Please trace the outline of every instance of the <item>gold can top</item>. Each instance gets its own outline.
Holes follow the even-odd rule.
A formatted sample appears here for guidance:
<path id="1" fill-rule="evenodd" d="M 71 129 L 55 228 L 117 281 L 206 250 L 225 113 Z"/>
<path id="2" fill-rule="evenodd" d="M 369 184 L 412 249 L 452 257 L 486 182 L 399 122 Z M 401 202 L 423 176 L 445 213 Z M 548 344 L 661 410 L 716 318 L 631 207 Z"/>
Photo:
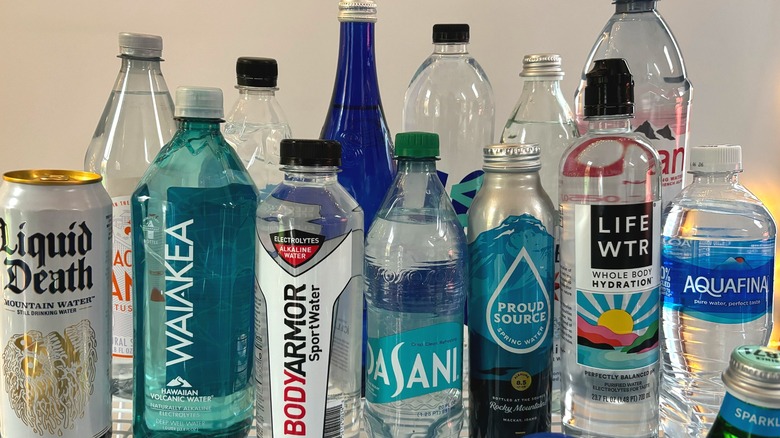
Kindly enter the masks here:
<path id="1" fill-rule="evenodd" d="M 30 170 L 20 170 L 5 172 L 2 178 L 6 181 L 15 183 L 35 185 L 84 185 L 102 182 L 102 176 L 98 174 L 89 172 L 73 170 L 47 169 L 34 169 Z"/>

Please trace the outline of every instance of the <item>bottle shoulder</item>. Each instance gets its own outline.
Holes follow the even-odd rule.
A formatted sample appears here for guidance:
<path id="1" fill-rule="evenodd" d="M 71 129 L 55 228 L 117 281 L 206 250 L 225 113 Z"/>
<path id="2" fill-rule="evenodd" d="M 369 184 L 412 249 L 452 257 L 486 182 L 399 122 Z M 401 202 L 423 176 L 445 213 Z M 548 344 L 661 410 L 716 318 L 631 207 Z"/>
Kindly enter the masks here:
<path id="1" fill-rule="evenodd" d="M 407 96 L 411 90 L 428 90 L 441 94 L 460 94 L 464 92 L 492 99 L 493 95 L 492 86 L 485 72 L 477 61 L 469 56 L 463 56 L 451 57 L 454 55 L 440 56 L 433 55 L 422 63 L 413 76 L 408 87 Z"/>
<path id="2" fill-rule="evenodd" d="M 341 185 L 335 182 L 324 184 L 291 182 L 286 180 L 276 186 L 269 196 L 259 205 L 257 215 L 259 220 L 268 222 L 287 221 L 291 226 L 308 227 L 312 224 L 324 222 L 344 222 L 352 229 L 363 228 L 363 210 L 358 204 Z"/>

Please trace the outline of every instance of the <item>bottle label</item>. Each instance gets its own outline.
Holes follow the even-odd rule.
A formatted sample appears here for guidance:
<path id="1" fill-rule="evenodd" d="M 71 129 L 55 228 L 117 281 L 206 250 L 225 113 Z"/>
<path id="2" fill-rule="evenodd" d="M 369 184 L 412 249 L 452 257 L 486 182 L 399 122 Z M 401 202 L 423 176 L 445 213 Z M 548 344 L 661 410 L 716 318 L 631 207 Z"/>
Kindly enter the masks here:
<path id="1" fill-rule="evenodd" d="M 681 312 L 701 320 L 723 324 L 740 324 L 772 316 L 775 239 L 744 241 L 719 241 L 664 237 L 662 259 L 662 282 L 663 304 L 666 309 Z"/>
<path id="2" fill-rule="evenodd" d="M 728 423 L 751 436 L 755 435 L 768 437 L 777 436 L 780 430 L 780 409 L 771 409 L 761 407 L 747 403 L 737 398 L 727 391 L 718 415 Z"/>
<path id="3" fill-rule="evenodd" d="M 483 182 L 484 174 L 483 170 L 475 170 L 467 174 L 459 183 L 457 180 L 451 181 L 450 197 L 455 211 L 461 224 L 465 229 L 468 225 L 468 211 L 473 201 Z M 442 183 L 446 187 L 451 175 L 439 170 L 437 173 Z"/>
<path id="4" fill-rule="evenodd" d="M 114 358 L 133 359 L 133 323 L 132 278 L 132 254 L 131 215 L 130 196 L 112 197 L 113 205 L 112 291 L 112 312 L 113 334 L 112 353 Z"/>
<path id="5" fill-rule="evenodd" d="M 488 435 L 500 435 L 530 433 L 549 429 L 550 400 L 548 392 L 551 379 L 552 316 L 554 277 L 554 240 L 538 218 L 525 214 L 521 216 L 509 216 L 498 227 L 481 233 L 469 247 L 471 278 L 471 291 L 469 299 L 470 363 L 471 389 L 474 393 L 475 415 L 480 428 L 488 428 L 493 432 Z"/>
<path id="6" fill-rule="evenodd" d="M 368 336 L 368 345 L 366 361 L 366 400 L 371 403 L 389 403 L 417 397 L 453 388 L 462 389 L 462 365 L 463 323 L 448 322 L 406 331 L 380 338 Z"/>
<path id="7" fill-rule="evenodd" d="M 662 181 L 662 197 L 664 205 L 669 204 L 682 189 L 683 177 L 685 170 L 686 138 L 687 134 L 687 114 L 684 110 L 673 114 L 671 118 L 655 117 L 647 118 L 642 121 L 643 114 L 638 114 L 632 124 L 636 127 L 634 131 L 645 135 L 659 154 L 661 159 Z"/>
<path id="8" fill-rule="evenodd" d="M 352 367 L 358 362 L 348 359 L 360 348 L 350 343 L 350 331 L 361 329 L 349 323 L 347 315 L 353 314 L 359 321 L 359 309 L 348 310 L 348 301 L 343 307 L 340 298 L 362 284 L 360 251 L 355 245 L 363 245 L 362 231 L 358 230 L 328 239 L 323 235 L 293 229 L 261 235 L 262 248 L 258 259 L 259 285 L 257 313 L 258 325 L 268 329 L 257 331 L 258 362 L 268 361 L 267 378 L 258 370 L 256 380 L 259 389 L 257 415 L 258 424 L 270 424 L 273 436 L 339 437 L 343 426 L 343 407 L 341 401 L 328 399 L 329 382 L 334 381 L 354 381 L 355 388 L 339 388 L 348 396 L 359 391 L 358 371 Z M 349 379 L 351 369 L 355 377 Z"/>

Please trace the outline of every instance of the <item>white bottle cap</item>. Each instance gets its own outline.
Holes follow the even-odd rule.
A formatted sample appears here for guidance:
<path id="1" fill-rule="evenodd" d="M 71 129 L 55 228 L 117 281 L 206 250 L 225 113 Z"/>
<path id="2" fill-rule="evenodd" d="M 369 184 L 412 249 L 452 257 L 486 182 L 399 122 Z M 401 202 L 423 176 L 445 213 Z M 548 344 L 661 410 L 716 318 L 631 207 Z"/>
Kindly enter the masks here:
<path id="1" fill-rule="evenodd" d="M 186 86 L 181 86 L 176 89 L 175 117 L 221 119 L 224 117 L 223 103 L 223 94 L 221 88 Z"/>
<path id="2" fill-rule="evenodd" d="M 122 32 L 118 37 L 121 55 L 124 55 L 143 58 L 160 58 L 162 53 L 163 42 L 161 37 L 156 35 Z"/>
<path id="3" fill-rule="evenodd" d="M 742 163 L 742 155 L 741 146 L 737 145 L 706 145 L 692 147 L 689 152 L 689 173 L 716 172 L 740 172 L 743 170 Z"/>

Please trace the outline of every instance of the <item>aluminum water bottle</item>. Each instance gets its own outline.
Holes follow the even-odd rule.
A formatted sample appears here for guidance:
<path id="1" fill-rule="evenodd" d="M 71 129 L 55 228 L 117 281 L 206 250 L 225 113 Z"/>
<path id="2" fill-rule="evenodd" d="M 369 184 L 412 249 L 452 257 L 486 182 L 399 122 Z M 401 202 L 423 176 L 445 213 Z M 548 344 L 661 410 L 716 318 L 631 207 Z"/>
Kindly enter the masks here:
<path id="1" fill-rule="evenodd" d="M 365 277 L 365 292 L 368 305 L 368 346 L 365 382 L 366 388 L 365 427 L 369 437 L 458 437 L 462 426 L 463 411 L 462 396 L 463 378 L 462 374 L 464 311 L 468 280 L 466 236 L 436 171 L 436 158 L 439 153 L 438 136 L 431 133 L 404 133 L 396 135 L 396 153 L 398 160 L 398 173 L 366 238 Z"/>
<path id="2" fill-rule="evenodd" d="M 338 142 L 321 140 L 282 140 L 280 158 L 285 174 L 284 180 L 259 207 L 257 217 L 258 237 L 257 283 L 260 288 L 256 298 L 256 392 L 258 437 L 357 437 L 360 430 L 361 356 L 363 293 L 363 253 L 364 243 L 362 210 L 337 181 L 338 167 L 341 161 L 341 148 Z"/>
<path id="3" fill-rule="evenodd" d="M 421 131 L 437 133 L 442 146 L 440 163 L 436 166 L 462 225 L 466 226 L 468 209 L 481 183 L 482 148 L 494 142 L 495 119 L 494 98 L 492 87 L 483 69 L 468 51 L 470 29 L 468 24 L 435 24 L 433 28 L 434 51 L 422 64 L 412 78 L 404 97 L 402 121 L 403 131 Z"/>
<path id="4" fill-rule="evenodd" d="M 470 436 L 478 438 L 515 436 L 551 431 L 551 390 L 552 376 L 554 259 L 555 255 L 554 234 L 556 214 L 552 202 L 543 189 L 538 172 L 540 167 L 540 147 L 536 145 L 504 144 L 484 148 L 484 180 L 469 212 L 468 234 L 470 264 L 469 323 Z"/>
<path id="5" fill-rule="evenodd" d="M 644 135 L 632 132 L 630 119 L 633 111 L 633 82 L 627 65 L 623 59 L 598 60 L 587 76 L 588 85 L 585 90 L 585 112 L 588 123 L 588 132 L 568 148 L 561 161 L 560 193 L 561 217 L 561 291 L 562 419 L 564 431 L 568 435 L 610 438 L 658 436 L 660 234 L 660 159 Z"/>
<path id="6" fill-rule="evenodd" d="M 742 172 L 741 147 L 736 145 L 692 146 L 689 157 L 689 171 L 694 179 L 666 210 L 663 228 L 662 263 L 662 287 L 663 297 L 662 324 L 664 363 L 661 399 L 661 421 L 666 436 L 705 437 L 715 419 L 724 396 L 725 389 L 719 375 L 728 365 L 731 351 L 743 344 L 767 345 L 772 329 L 776 224 L 767 208 L 751 193 L 739 183 L 738 174 Z"/>
<path id="7" fill-rule="evenodd" d="M 278 70 L 277 60 L 268 58 L 240 57 L 236 63 L 237 87 L 239 95 L 232 109 L 227 116 L 224 131 L 225 138 L 236 150 L 252 178 L 260 193 L 259 198 L 261 202 L 283 178 L 283 172 L 279 169 L 280 141 L 291 137 L 291 130 L 286 117 L 276 98 Z"/>
<path id="8" fill-rule="evenodd" d="M 688 79 L 680 48 L 668 25 L 656 9 L 657 0 L 613 0 L 616 10 L 598 37 L 585 63 L 580 84 L 575 94 L 575 110 L 580 131 L 584 133 L 587 127 L 584 110 L 584 90 L 586 86 L 586 74 L 598 59 L 619 57 L 626 59 L 635 81 L 635 119 L 632 125 L 634 130 L 645 135 L 660 155 L 662 172 L 662 204 L 667 206 L 682 189 L 688 138 L 688 120 L 692 95 L 692 85 Z"/>
<path id="9" fill-rule="evenodd" d="M 247 437 L 252 423 L 254 390 L 253 371 L 255 260 L 257 191 L 239 157 L 225 140 L 220 130 L 223 114 L 222 92 L 219 88 L 179 87 L 176 92 L 176 113 L 180 128 L 150 166 L 132 197 L 133 253 L 135 328 L 135 362 L 133 430 L 135 436 L 161 438 L 185 437 L 234 438 Z"/>
<path id="10" fill-rule="evenodd" d="M 132 33 L 119 33 L 121 68 L 85 156 L 85 170 L 103 175 L 103 183 L 113 202 L 112 243 L 112 321 L 113 325 L 112 356 L 112 394 L 122 398 L 131 398 L 133 389 L 133 321 L 132 230 L 130 222 L 130 197 L 147 168 L 160 150 L 171 138 L 176 130 L 172 100 L 160 68 L 163 41 L 160 36 Z"/>
<path id="11" fill-rule="evenodd" d="M 560 84 L 564 74 L 561 68 L 561 57 L 557 54 L 547 53 L 526 55 L 523 59 L 523 69 L 520 74 L 524 83 L 521 94 L 512 113 L 507 121 L 501 136 L 501 143 L 538 143 L 540 148 L 541 167 L 538 172 L 543 189 L 555 203 L 555 223 L 558 223 L 557 212 L 559 165 L 563 152 L 579 134 L 573 115 L 561 91 Z M 558 252 L 559 240 L 557 224 L 552 232 L 556 241 L 556 260 L 554 298 L 552 403 L 552 412 L 560 412 L 560 312 Z"/>

